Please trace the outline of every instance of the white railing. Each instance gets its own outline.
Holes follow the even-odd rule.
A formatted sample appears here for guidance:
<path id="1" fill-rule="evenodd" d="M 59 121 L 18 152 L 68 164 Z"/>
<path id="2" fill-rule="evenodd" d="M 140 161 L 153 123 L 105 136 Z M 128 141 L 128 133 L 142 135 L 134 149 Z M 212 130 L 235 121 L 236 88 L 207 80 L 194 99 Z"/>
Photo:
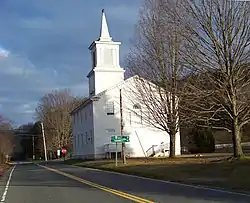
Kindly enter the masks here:
<path id="1" fill-rule="evenodd" d="M 152 145 L 146 152 L 146 153 L 148 157 L 150 156 L 154 156 L 159 154 L 160 153 L 164 154 L 166 151 L 169 151 L 169 144 L 161 144 L 159 145 Z"/>
<path id="2" fill-rule="evenodd" d="M 151 155 L 155 154 L 155 147 L 157 147 L 157 145 L 152 145 L 146 152 L 147 157 L 151 156 Z"/>
<path id="3" fill-rule="evenodd" d="M 104 147 L 104 151 L 105 153 L 110 152 L 116 152 L 116 144 L 115 143 L 111 143 L 109 144 L 105 144 Z M 117 143 L 117 150 L 118 152 L 122 150 L 122 144 L 121 143 Z"/>

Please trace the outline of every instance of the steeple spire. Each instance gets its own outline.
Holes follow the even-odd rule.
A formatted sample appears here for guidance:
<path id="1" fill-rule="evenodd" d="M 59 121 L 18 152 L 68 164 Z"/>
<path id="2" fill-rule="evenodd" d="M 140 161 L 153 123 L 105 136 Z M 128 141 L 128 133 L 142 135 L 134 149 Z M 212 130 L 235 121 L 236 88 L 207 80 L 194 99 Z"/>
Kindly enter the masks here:
<path id="1" fill-rule="evenodd" d="M 104 11 L 104 9 L 102 9 L 102 22 L 101 26 L 100 35 L 99 41 L 111 41 L 112 39 L 110 36 L 107 23 Z"/>

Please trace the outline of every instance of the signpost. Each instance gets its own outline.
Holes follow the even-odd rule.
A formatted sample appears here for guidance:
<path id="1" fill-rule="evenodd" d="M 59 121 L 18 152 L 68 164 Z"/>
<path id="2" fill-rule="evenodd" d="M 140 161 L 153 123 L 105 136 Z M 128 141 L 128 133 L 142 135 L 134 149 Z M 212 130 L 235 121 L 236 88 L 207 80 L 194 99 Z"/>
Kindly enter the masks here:
<path id="1" fill-rule="evenodd" d="M 111 142 L 119 143 L 130 142 L 129 136 L 111 136 Z"/>
<path id="2" fill-rule="evenodd" d="M 62 148 L 62 150 L 61 150 L 64 157 L 64 161 L 65 160 L 65 156 L 67 152 L 66 148 Z"/>
<path id="3" fill-rule="evenodd" d="M 118 165 L 117 158 L 117 143 L 121 143 L 130 142 L 129 136 L 120 136 L 114 135 L 112 136 L 111 137 L 111 141 L 112 143 L 116 143 L 116 167 Z"/>
<path id="4" fill-rule="evenodd" d="M 62 153 L 65 154 L 66 154 L 67 150 L 64 148 L 62 148 Z"/>
<path id="5" fill-rule="evenodd" d="M 58 160 L 60 157 L 61 150 L 59 149 L 57 150 L 57 154 Z"/>

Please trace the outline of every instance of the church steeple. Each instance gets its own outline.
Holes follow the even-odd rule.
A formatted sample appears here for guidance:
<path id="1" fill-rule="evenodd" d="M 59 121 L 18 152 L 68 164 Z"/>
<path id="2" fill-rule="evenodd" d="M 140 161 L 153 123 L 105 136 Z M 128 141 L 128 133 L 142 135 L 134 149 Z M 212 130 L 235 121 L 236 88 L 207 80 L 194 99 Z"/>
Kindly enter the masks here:
<path id="1" fill-rule="evenodd" d="M 102 17 L 101 24 L 100 35 L 98 40 L 92 42 L 92 44 L 88 47 L 91 53 L 92 63 L 92 68 L 87 76 L 89 79 L 89 95 L 90 97 L 99 93 L 119 83 L 124 81 L 124 74 L 125 70 L 120 67 L 119 60 L 119 50 L 120 42 L 114 42 L 110 36 L 104 10 L 102 10 Z"/>
<path id="2" fill-rule="evenodd" d="M 105 14 L 104 11 L 104 9 L 102 9 L 102 20 L 101 25 L 100 36 L 99 41 L 112 41 L 112 38 L 110 36 L 108 27 Z"/>

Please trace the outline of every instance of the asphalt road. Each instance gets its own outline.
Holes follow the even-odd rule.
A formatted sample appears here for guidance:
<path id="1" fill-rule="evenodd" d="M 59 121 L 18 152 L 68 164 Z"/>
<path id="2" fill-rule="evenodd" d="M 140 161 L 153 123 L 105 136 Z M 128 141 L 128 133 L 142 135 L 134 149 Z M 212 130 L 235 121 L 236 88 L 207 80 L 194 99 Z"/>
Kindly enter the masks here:
<path id="1" fill-rule="evenodd" d="M 199 203 L 222 202 L 226 203 L 233 202 L 250 202 L 250 196 L 237 194 L 228 192 L 224 192 L 196 187 L 191 187 L 183 185 L 151 180 L 96 170 L 65 165 L 58 163 L 43 163 L 39 165 L 26 163 L 16 165 L 14 169 L 9 170 L 0 180 L 0 203 L 42 203 L 46 202 L 61 203 L 81 203 L 85 202 L 90 203 L 101 203 L 143 202 L 183 203 Z"/>

